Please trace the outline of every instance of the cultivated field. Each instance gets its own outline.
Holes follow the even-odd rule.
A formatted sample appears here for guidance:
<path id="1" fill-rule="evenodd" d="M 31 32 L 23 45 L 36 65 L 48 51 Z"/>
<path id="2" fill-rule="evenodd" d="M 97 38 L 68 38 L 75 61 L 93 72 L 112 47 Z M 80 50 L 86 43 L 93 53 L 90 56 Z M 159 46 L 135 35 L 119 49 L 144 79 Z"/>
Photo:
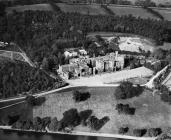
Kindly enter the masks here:
<path id="1" fill-rule="evenodd" d="M 54 94 L 50 94 L 46 96 L 46 101 L 43 105 L 39 107 L 35 107 L 33 110 L 33 115 L 34 117 L 38 116 L 43 117 L 49 116 L 54 117 L 57 117 L 59 121 L 62 117 L 63 112 L 72 108 L 77 108 L 79 112 L 88 109 L 92 109 L 93 111 L 93 115 L 95 115 L 99 118 L 101 118 L 105 116 L 109 116 L 110 120 L 108 123 L 103 126 L 99 132 L 107 133 L 111 133 L 115 134 L 118 133 L 118 129 L 122 126 L 129 126 L 130 130 L 133 130 L 131 129 L 134 128 L 139 128 L 160 127 L 165 128 L 170 126 L 171 124 L 171 110 L 170 106 L 162 102 L 161 101 L 158 95 L 153 96 L 151 92 L 147 90 L 145 90 L 143 94 L 138 97 L 133 98 L 125 101 L 117 101 L 114 97 L 115 89 L 117 88 L 113 87 L 94 87 L 90 88 L 83 88 L 80 90 L 84 91 L 88 91 L 91 93 L 91 97 L 87 101 L 78 103 L 75 103 L 73 99 L 72 98 L 72 90 L 68 91 L 66 91 Z M 119 103 L 120 102 L 125 103 L 129 103 L 131 107 L 135 107 L 136 111 L 134 116 L 124 115 L 119 115 L 117 111 L 115 109 L 117 103 Z M 88 132 L 92 132 L 92 130 L 88 129 L 90 128 L 79 126 L 75 128 L 75 130 L 80 131 Z M 129 135 L 132 135 L 131 131 L 129 131 Z"/>
<path id="2" fill-rule="evenodd" d="M 71 13 L 71 12 L 84 14 L 97 15 L 107 15 L 106 11 L 99 6 L 101 5 L 70 5 L 62 3 L 58 3 L 57 5 L 59 6 L 62 11 L 67 13 L 67 12 Z M 48 4 L 37 4 L 33 5 L 29 5 L 21 6 L 9 7 L 6 9 L 7 13 L 11 13 L 14 9 L 15 10 L 20 12 L 28 10 L 32 10 L 49 11 L 53 11 L 52 7 Z"/>
<path id="3" fill-rule="evenodd" d="M 133 7 L 129 6 L 131 7 L 125 6 L 127 7 L 113 6 L 112 5 L 108 7 L 115 13 L 115 14 L 120 16 L 127 15 L 132 15 L 136 17 L 147 18 L 149 18 L 158 19 L 150 13 L 143 9 L 138 7 L 139 8 L 135 7 Z"/>
<path id="4" fill-rule="evenodd" d="M 25 11 L 28 10 L 33 10 L 48 11 L 53 11 L 52 7 L 48 4 L 37 4 L 33 5 L 26 5 L 22 6 L 8 7 L 6 10 L 7 14 L 8 13 L 14 12 L 12 11 L 15 10 L 19 12 Z"/>
<path id="5" fill-rule="evenodd" d="M 169 0 L 150 0 L 155 3 L 157 4 L 155 5 L 162 4 L 171 4 L 171 1 Z M 138 0 L 127 0 L 130 1 L 133 3 L 134 3 Z"/>
<path id="6" fill-rule="evenodd" d="M 61 8 L 61 10 L 67 13 L 68 11 L 69 13 L 74 12 L 83 14 L 98 15 L 107 15 L 106 11 L 99 6 L 101 5 L 94 5 L 96 4 L 90 5 L 69 5 L 61 3 L 58 3 L 60 4 L 56 4 Z"/>
<path id="7" fill-rule="evenodd" d="M 154 10 L 158 12 L 163 16 L 165 20 L 171 21 L 171 8 L 163 9 L 157 8 L 159 9 L 154 8 Z"/>
<path id="8" fill-rule="evenodd" d="M 70 13 L 72 12 L 77 13 L 83 14 L 98 15 L 108 15 L 108 13 L 98 4 L 93 4 L 89 5 L 81 4 L 82 5 L 72 4 L 73 5 L 63 3 L 59 3 L 57 4 L 63 12 Z M 131 14 L 136 17 L 149 18 L 158 19 L 150 13 L 149 13 L 145 10 L 141 8 L 137 7 L 128 6 L 124 6 L 110 5 L 109 8 L 117 15 L 129 15 Z M 27 10 L 34 10 L 49 11 L 53 11 L 52 7 L 48 4 L 36 4 L 34 5 L 26 5 L 22 6 L 8 7 L 6 10 L 7 13 L 11 13 L 14 10 L 21 12 Z"/>

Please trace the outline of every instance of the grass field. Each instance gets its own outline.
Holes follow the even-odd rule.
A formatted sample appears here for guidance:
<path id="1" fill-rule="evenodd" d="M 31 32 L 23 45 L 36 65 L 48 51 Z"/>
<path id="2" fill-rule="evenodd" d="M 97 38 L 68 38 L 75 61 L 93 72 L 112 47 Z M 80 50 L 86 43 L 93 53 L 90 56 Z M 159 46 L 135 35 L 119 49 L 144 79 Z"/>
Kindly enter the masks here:
<path id="1" fill-rule="evenodd" d="M 8 7 L 6 10 L 7 14 L 8 13 L 14 12 L 12 11 L 15 10 L 19 12 L 20 12 L 28 10 L 33 10 L 48 11 L 52 11 L 53 10 L 51 6 L 48 4 L 36 4 L 34 5 L 26 5 L 22 6 Z"/>
<path id="2" fill-rule="evenodd" d="M 155 5 L 162 4 L 160 3 L 165 4 L 171 4 L 171 1 L 169 0 L 150 0 L 155 3 L 157 4 Z M 127 0 L 133 3 L 134 3 L 138 0 Z"/>
<path id="3" fill-rule="evenodd" d="M 62 11 L 68 13 L 66 12 L 72 13 L 70 12 L 75 12 L 83 14 L 98 15 L 107 15 L 106 11 L 99 6 L 101 5 L 70 5 L 62 3 L 60 3 L 56 4 L 60 7 Z M 21 12 L 27 10 L 34 10 L 53 11 L 52 7 L 48 4 L 37 4 L 33 5 L 27 5 L 23 6 L 9 7 L 6 9 L 7 13 L 11 13 L 14 10 Z"/>
<path id="4" fill-rule="evenodd" d="M 69 5 L 61 3 L 58 4 L 58 5 L 61 9 L 63 11 L 67 13 L 67 12 L 72 13 L 70 12 L 75 12 L 83 14 L 98 15 L 107 15 L 106 11 L 99 6 L 101 5 L 93 5 L 95 4 L 91 5 Z"/>
<path id="5" fill-rule="evenodd" d="M 109 116 L 110 120 L 108 123 L 103 126 L 99 132 L 108 133 L 118 133 L 118 128 L 124 125 L 129 126 L 130 130 L 133 128 L 141 128 L 158 127 L 162 127 L 163 129 L 169 127 L 171 124 L 171 110 L 170 106 L 162 102 L 161 101 L 158 95 L 153 96 L 151 91 L 145 90 L 143 94 L 139 97 L 137 97 L 124 101 L 117 101 L 114 97 L 115 87 L 94 87 L 90 88 L 82 88 L 82 90 L 91 92 L 91 97 L 87 101 L 78 103 L 75 103 L 73 99 L 72 98 L 72 90 L 70 91 L 66 91 L 61 93 L 51 94 L 46 96 L 46 101 L 42 106 L 34 108 L 33 111 L 33 116 L 36 117 L 34 116 L 47 117 L 45 116 L 57 117 L 59 121 L 62 117 L 63 112 L 72 108 L 77 108 L 79 112 L 80 111 L 88 109 L 92 109 L 93 111 L 93 115 L 95 115 L 99 118 L 101 118 L 105 116 Z M 120 102 L 123 103 L 129 103 L 131 107 L 135 107 L 136 111 L 134 116 L 124 115 L 119 115 L 117 111 L 115 109 L 116 104 Z M 76 126 L 75 130 L 88 132 L 92 132 L 89 128 L 80 126 Z M 128 135 L 132 135 L 131 131 L 130 131 Z"/>
<path id="6" fill-rule="evenodd" d="M 109 6 L 110 9 L 117 15 L 121 16 L 126 15 L 130 15 L 130 14 L 136 17 L 147 18 L 149 18 L 158 19 L 150 13 L 146 11 L 147 10 L 137 7 L 139 8 L 135 7 L 126 7 L 128 6 L 124 7 L 114 6 Z"/>
<path id="7" fill-rule="evenodd" d="M 67 13 L 67 12 L 71 13 L 71 12 L 84 14 L 97 15 L 108 15 L 108 14 L 100 5 L 96 4 L 87 5 L 81 4 L 82 5 L 71 4 L 73 5 L 62 3 L 58 3 L 57 5 L 59 6 L 62 11 Z M 114 5 L 110 5 L 109 8 L 117 15 L 129 15 L 131 14 L 136 17 L 149 18 L 158 19 L 150 13 L 149 13 L 145 10 L 144 9 L 130 6 L 122 6 L 122 7 Z M 38 10 L 49 11 L 53 11 L 52 7 L 48 4 L 36 4 L 34 5 L 28 5 L 22 6 L 8 7 L 6 10 L 7 13 L 11 13 L 14 10 L 21 12 L 27 10 Z"/>
<path id="8" fill-rule="evenodd" d="M 171 21 L 171 8 L 167 8 L 169 9 L 153 9 L 158 12 L 163 16 L 165 20 Z"/>

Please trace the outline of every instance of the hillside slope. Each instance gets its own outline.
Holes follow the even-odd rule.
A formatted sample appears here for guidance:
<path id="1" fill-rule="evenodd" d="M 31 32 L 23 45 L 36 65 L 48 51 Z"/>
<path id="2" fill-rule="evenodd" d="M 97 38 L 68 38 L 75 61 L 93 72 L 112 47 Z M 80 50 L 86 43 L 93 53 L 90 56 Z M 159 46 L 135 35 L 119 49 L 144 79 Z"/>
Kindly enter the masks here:
<path id="1" fill-rule="evenodd" d="M 70 13 L 74 12 L 75 13 L 85 14 L 96 15 L 109 15 L 108 12 L 99 5 L 95 4 L 87 5 L 80 4 L 82 5 L 72 4 L 73 5 L 62 3 L 58 3 L 57 5 L 61 10 L 62 11 L 66 13 L 68 12 Z M 107 7 L 114 12 L 113 13 L 120 16 L 125 15 L 130 15 L 130 14 L 136 17 L 146 18 L 150 18 L 157 19 L 155 16 L 150 13 L 149 13 L 145 10 L 141 8 L 124 6 L 121 7 L 116 5 L 111 5 Z M 12 7 L 8 7 L 6 10 L 7 13 L 11 13 L 14 9 L 15 10 L 19 12 L 20 12 L 28 10 L 34 10 L 49 11 L 53 11 L 53 8 L 48 4 L 36 4 L 34 5 L 28 5 Z"/>
<path id="2" fill-rule="evenodd" d="M 5 98 L 17 96 L 20 94 L 23 94 L 28 92 L 32 94 L 35 93 L 56 88 L 59 83 L 59 81 L 61 81 L 60 77 L 56 80 L 52 78 L 46 73 L 42 70 L 35 68 L 31 67 L 26 63 L 18 61 L 12 61 L 5 59 L 1 59 L 0 64 L 0 98 Z"/>

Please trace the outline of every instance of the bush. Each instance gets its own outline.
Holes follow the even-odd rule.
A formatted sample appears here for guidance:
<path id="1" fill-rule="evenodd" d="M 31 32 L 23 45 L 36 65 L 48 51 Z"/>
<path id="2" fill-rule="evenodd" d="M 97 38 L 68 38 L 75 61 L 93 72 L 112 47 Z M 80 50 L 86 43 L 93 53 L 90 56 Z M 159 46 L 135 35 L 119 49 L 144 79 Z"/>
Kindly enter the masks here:
<path id="1" fill-rule="evenodd" d="M 41 106 L 46 100 L 46 98 L 45 97 L 41 97 L 35 98 L 37 97 L 31 96 L 30 95 L 26 97 L 26 100 L 29 105 L 34 106 Z"/>
<path id="2" fill-rule="evenodd" d="M 84 92 L 82 93 L 78 91 L 74 91 L 73 94 L 73 98 L 75 101 L 76 102 L 86 101 L 89 97 L 90 99 L 90 95 L 91 96 L 89 92 Z"/>
<path id="3" fill-rule="evenodd" d="M 138 137 L 141 137 L 145 135 L 147 131 L 146 129 L 134 129 L 133 132 L 134 135 Z"/>
<path id="4" fill-rule="evenodd" d="M 41 106 L 46 100 L 46 98 L 44 97 L 40 97 L 36 98 L 34 102 L 34 106 Z"/>
<path id="5" fill-rule="evenodd" d="M 34 129 L 37 131 L 42 130 L 43 127 L 42 123 L 42 119 L 39 117 L 35 117 L 33 120 Z"/>
<path id="6" fill-rule="evenodd" d="M 61 121 L 60 120 L 61 126 L 62 127 L 58 129 L 63 130 L 67 127 L 70 126 L 74 127 L 80 124 L 80 117 L 78 113 L 77 109 L 71 109 L 67 111 L 66 110 L 63 114 L 63 117 Z"/>
<path id="7" fill-rule="evenodd" d="M 99 120 L 96 116 L 91 116 L 89 120 L 88 119 L 88 124 L 91 129 L 94 130 L 98 131 L 99 130 L 110 120 L 108 116 L 106 116 Z"/>
<path id="8" fill-rule="evenodd" d="M 153 137 L 155 137 L 161 134 L 162 132 L 161 128 L 150 128 L 152 129 L 148 129 L 148 136 Z"/>
<path id="9" fill-rule="evenodd" d="M 124 104 L 126 105 L 121 104 L 117 104 L 115 109 L 118 110 L 118 113 L 121 114 L 134 115 L 135 113 L 135 108 L 133 108 L 129 107 L 129 104 Z"/>
<path id="10" fill-rule="evenodd" d="M 8 125 L 11 125 L 18 121 L 20 117 L 20 115 L 16 115 L 14 116 L 8 116 Z"/>
<path id="11" fill-rule="evenodd" d="M 79 113 L 81 124 L 84 126 L 88 125 L 87 124 L 87 119 L 91 116 L 92 112 L 92 110 L 84 110 L 86 111 L 82 111 Z"/>
<path id="12" fill-rule="evenodd" d="M 118 88 L 117 86 L 117 88 L 114 95 L 115 95 L 116 99 L 126 99 L 131 98 L 137 96 L 139 96 L 143 91 L 143 87 L 139 86 L 141 85 L 133 86 L 133 84 L 131 82 L 127 81 L 123 82 L 122 82 Z"/>
<path id="13" fill-rule="evenodd" d="M 22 121 L 23 124 L 22 129 L 26 130 L 33 129 L 34 128 L 33 123 L 31 120 L 25 120 L 27 121 Z"/>
<path id="14" fill-rule="evenodd" d="M 22 119 L 18 120 L 17 122 L 13 123 L 12 128 L 17 129 L 24 129 L 25 130 L 34 129 L 34 126 L 32 121 L 30 120 L 20 120 Z"/>
<path id="15" fill-rule="evenodd" d="M 121 127 L 120 129 L 119 127 L 119 132 L 117 133 L 122 134 L 126 134 L 128 132 L 129 128 L 127 127 Z"/>
<path id="16" fill-rule="evenodd" d="M 51 122 L 51 117 L 46 117 L 42 118 L 43 131 L 44 129 L 45 131 L 45 129 Z"/>
<path id="17" fill-rule="evenodd" d="M 58 123 L 59 123 L 56 117 L 54 117 L 51 121 L 48 126 L 48 129 L 51 131 L 57 131 L 58 129 Z"/>
<path id="18" fill-rule="evenodd" d="M 22 129 L 23 125 L 23 121 L 19 120 L 13 124 L 12 127 L 12 128 L 17 129 Z"/>

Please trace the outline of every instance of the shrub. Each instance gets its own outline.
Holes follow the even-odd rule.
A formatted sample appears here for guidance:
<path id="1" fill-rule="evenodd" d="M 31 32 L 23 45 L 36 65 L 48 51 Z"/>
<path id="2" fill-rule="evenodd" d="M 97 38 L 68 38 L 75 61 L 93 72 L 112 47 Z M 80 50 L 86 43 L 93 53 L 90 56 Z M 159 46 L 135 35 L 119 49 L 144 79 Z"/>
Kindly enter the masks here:
<path id="1" fill-rule="evenodd" d="M 91 116 L 89 120 L 88 119 L 88 124 L 91 129 L 94 130 L 98 131 L 99 130 L 110 120 L 108 116 L 106 116 L 99 120 L 96 116 Z"/>
<path id="2" fill-rule="evenodd" d="M 127 127 L 121 127 L 120 129 L 119 127 L 119 132 L 117 133 L 122 134 L 126 134 L 128 132 L 129 128 Z"/>
<path id="3" fill-rule="evenodd" d="M 58 129 L 58 121 L 56 117 L 54 117 L 51 121 L 48 126 L 48 129 L 51 131 L 57 131 Z"/>
<path id="4" fill-rule="evenodd" d="M 37 98 L 33 96 L 30 95 L 26 97 L 26 100 L 29 105 L 34 106 L 41 106 L 46 100 L 46 98 L 44 97 L 39 97 Z"/>
<path id="5" fill-rule="evenodd" d="M 89 97 L 90 99 L 90 95 L 91 96 L 89 92 L 86 92 L 82 93 L 78 91 L 74 91 L 73 94 L 73 98 L 75 101 L 76 102 L 86 101 Z"/>
<path id="6" fill-rule="evenodd" d="M 122 105 L 124 104 L 117 104 L 115 109 L 118 110 L 118 113 L 121 114 L 134 115 L 135 113 L 135 108 L 128 107 L 130 106 L 128 104 Z"/>
<path id="7" fill-rule="evenodd" d="M 22 121 L 23 124 L 22 129 L 26 130 L 33 129 L 34 128 L 33 123 L 31 120 L 25 120 L 27 121 Z"/>
<path id="8" fill-rule="evenodd" d="M 62 127 L 58 129 L 62 130 L 66 128 L 64 127 L 73 126 L 74 127 L 80 124 L 80 117 L 78 113 L 77 109 L 71 109 L 67 111 L 66 111 L 63 113 L 63 117 L 61 121 L 60 120 L 61 126 Z"/>
<path id="9" fill-rule="evenodd" d="M 148 129 L 148 136 L 153 137 L 155 137 L 161 134 L 162 132 L 161 128 L 150 128 L 152 129 Z"/>
<path id="10" fill-rule="evenodd" d="M 27 96 L 25 100 L 26 100 L 29 105 L 33 106 L 34 105 L 35 97 L 30 95 L 28 96 Z"/>
<path id="11" fill-rule="evenodd" d="M 23 125 L 23 121 L 19 120 L 13 124 L 12 127 L 12 128 L 17 129 L 22 129 Z"/>
<path id="12" fill-rule="evenodd" d="M 124 99 L 131 98 L 137 96 L 139 96 L 143 91 L 143 87 L 139 86 L 141 85 L 133 86 L 133 85 L 132 83 L 128 81 L 125 81 L 121 83 L 119 87 L 117 87 L 117 88 L 114 95 L 115 95 L 116 99 Z"/>
<path id="13" fill-rule="evenodd" d="M 133 132 L 134 135 L 138 137 L 141 137 L 145 135 L 147 131 L 146 129 L 134 129 Z"/>
<path id="14" fill-rule="evenodd" d="M 42 123 L 42 119 L 39 117 L 35 117 L 33 120 L 34 129 L 37 131 L 40 130 L 42 130 L 42 126 L 43 128 Z"/>
<path id="15" fill-rule="evenodd" d="M 43 131 L 44 129 L 45 131 L 45 129 L 51 122 L 51 117 L 46 117 L 42 118 Z"/>
<path id="16" fill-rule="evenodd" d="M 46 98 L 44 97 L 40 97 L 36 98 L 34 102 L 34 106 L 41 106 L 46 100 Z"/>
<path id="17" fill-rule="evenodd" d="M 9 119 L 8 124 L 9 125 L 11 125 L 18 121 L 20 117 L 20 115 L 17 115 L 13 116 L 8 116 L 8 121 Z"/>
<path id="18" fill-rule="evenodd" d="M 88 125 L 86 124 L 87 122 L 86 123 L 87 119 L 91 116 L 92 112 L 92 110 L 84 110 L 86 111 L 82 111 L 79 113 L 81 124 L 84 126 Z"/>

